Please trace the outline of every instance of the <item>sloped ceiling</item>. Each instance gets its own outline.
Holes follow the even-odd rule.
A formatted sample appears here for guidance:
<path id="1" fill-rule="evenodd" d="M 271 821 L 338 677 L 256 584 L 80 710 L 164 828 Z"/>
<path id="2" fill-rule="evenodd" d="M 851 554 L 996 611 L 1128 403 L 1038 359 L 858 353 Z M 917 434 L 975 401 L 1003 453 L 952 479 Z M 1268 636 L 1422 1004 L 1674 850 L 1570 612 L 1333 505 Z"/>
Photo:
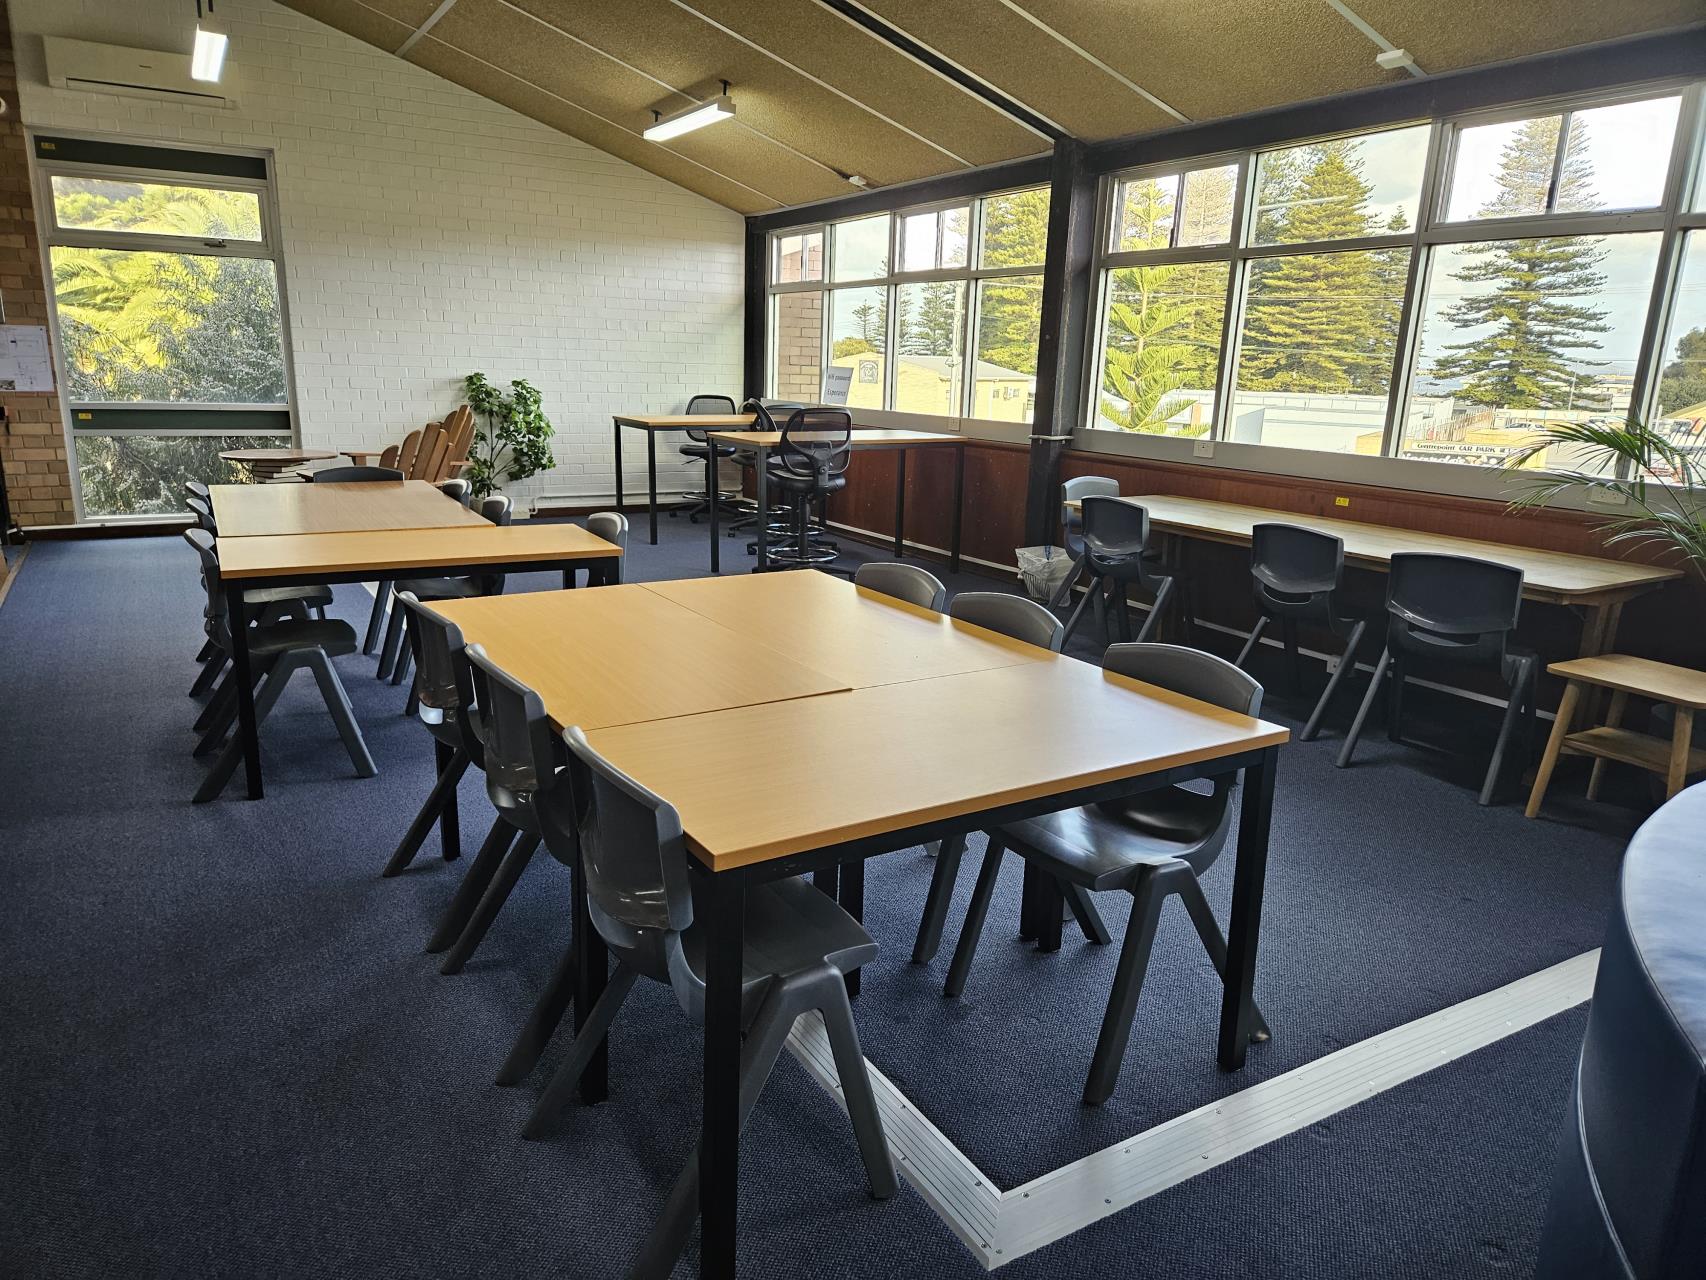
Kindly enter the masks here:
<path id="1" fill-rule="evenodd" d="M 1566 5 L 1550 0 L 937 0 L 280 0 L 284 4 L 740 212 L 755 213 L 851 193 L 850 174 L 880 187 L 1047 151 L 1051 129 L 1094 141 L 1293 103 L 1408 78 L 1409 72 L 1380 70 L 1374 57 L 1387 47 L 1407 49 L 1425 75 L 1697 22 L 1701 0 L 1630 0 Z M 669 112 L 716 94 L 725 80 L 732 83 L 737 119 L 658 146 L 640 137 L 655 110 Z M 867 29 L 855 9 L 957 69 L 947 75 Z M 960 80 L 973 81 L 1019 108 L 1007 112 Z"/>

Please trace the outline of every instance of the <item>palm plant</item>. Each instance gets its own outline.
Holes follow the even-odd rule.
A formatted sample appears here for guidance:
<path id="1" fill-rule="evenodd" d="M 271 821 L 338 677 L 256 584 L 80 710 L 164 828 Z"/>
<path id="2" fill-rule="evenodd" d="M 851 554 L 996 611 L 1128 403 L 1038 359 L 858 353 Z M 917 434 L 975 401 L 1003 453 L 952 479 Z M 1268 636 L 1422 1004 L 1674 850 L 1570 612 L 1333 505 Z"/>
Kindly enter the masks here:
<path id="1" fill-rule="evenodd" d="M 1523 492 L 1509 504 L 1515 509 L 1539 506 L 1567 493 L 1599 494 L 1614 504 L 1633 506 L 1636 514 L 1606 519 L 1601 527 L 1609 533 L 1605 544 L 1629 549 L 1657 547 L 1666 557 L 1679 558 L 1696 573 L 1706 577 L 1706 499 L 1702 489 L 1703 469 L 1697 458 L 1651 426 L 1632 419 L 1625 424 L 1609 425 L 1601 422 L 1551 423 L 1537 438 L 1506 461 L 1507 467 L 1520 468 L 1553 449 L 1568 453 L 1573 466 L 1530 473 L 1523 478 Z"/>

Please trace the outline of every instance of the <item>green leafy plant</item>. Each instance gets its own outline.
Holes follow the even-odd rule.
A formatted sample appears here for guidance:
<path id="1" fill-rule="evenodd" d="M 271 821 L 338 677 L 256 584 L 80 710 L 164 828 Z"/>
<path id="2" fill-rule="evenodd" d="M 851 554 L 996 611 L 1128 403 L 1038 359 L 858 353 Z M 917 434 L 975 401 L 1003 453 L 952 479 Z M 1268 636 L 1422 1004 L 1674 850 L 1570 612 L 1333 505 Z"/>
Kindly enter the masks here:
<path id="1" fill-rule="evenodd" d="M 1539 436 L 1505 462 L 1510 468 L 1543 463 L 1554 449 L 1569 460 L 1569 467 L 1548 466 L 1544 473 L 1532 472 L 1522 480 L 1523 491 L 1511 504 L 1513 509 L 1542 505 L 1566 493 L 1599 494 L 1614 503 L 1632 506 L 1636 514 L 1604 521 L 1608 545 L 1632 549 L 1657 547 L 1669 558 L 1679 558 L 1696 573 L 1706 577 L 1706 499 L 1703 495 L 1701 462 L 1659 430 L 1633 419 L 1621 425 L 1602 422 L 1551 423 Z"/>
<path id="2" fill-rule="evenodd" d="M 507 396 L 480 372 L 466 376 L 464 386 L 469 406 L 479 418 L 464 477 L 470 480 L 476 497 L 484 497 L 498 488 L 503 481 L 518 481 L 550 468 L 554 462 L 549 443 L 555 431 L 543 412 L 540 392 L 525 380 L 515 379 Z"/>

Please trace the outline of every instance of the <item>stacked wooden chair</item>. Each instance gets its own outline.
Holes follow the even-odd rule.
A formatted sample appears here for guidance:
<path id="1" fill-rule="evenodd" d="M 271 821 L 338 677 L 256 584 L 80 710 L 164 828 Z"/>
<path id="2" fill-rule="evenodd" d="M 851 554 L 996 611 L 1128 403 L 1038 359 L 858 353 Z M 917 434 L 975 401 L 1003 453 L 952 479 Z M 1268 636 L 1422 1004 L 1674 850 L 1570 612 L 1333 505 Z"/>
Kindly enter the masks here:
<path id="1" fill-rule="evenodd" d="M 410 432 L 400 444 L 388 447 L 380 456 L 379 466 L 400 470 L 406 479 L 419 479 L 435 484 L 453 477 L 467 461 L 475 426 L 474 414 L 465 403 L 449 414 L 442 422 L 430 423 L 423 429 Z"/>

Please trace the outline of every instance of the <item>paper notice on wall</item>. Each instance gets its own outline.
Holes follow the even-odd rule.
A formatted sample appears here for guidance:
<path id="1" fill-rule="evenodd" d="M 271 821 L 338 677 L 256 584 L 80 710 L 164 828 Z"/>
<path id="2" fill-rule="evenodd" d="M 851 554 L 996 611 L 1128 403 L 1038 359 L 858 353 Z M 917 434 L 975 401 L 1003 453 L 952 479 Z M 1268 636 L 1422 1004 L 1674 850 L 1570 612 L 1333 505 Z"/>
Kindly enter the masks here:
<path id="1" fill-rule="evenodd" d="M 852 366 L 833 366 L 825 371 L 822 392 L 822 403 L 829 405 L 847 405 L 853 371 Z"/>
<path id="2" fill-rule="evenodd" d="M 54 371 L 45 326 L 0 325 L 0 393 L 11 391 L 50 392 L 54 390 Z"/>

